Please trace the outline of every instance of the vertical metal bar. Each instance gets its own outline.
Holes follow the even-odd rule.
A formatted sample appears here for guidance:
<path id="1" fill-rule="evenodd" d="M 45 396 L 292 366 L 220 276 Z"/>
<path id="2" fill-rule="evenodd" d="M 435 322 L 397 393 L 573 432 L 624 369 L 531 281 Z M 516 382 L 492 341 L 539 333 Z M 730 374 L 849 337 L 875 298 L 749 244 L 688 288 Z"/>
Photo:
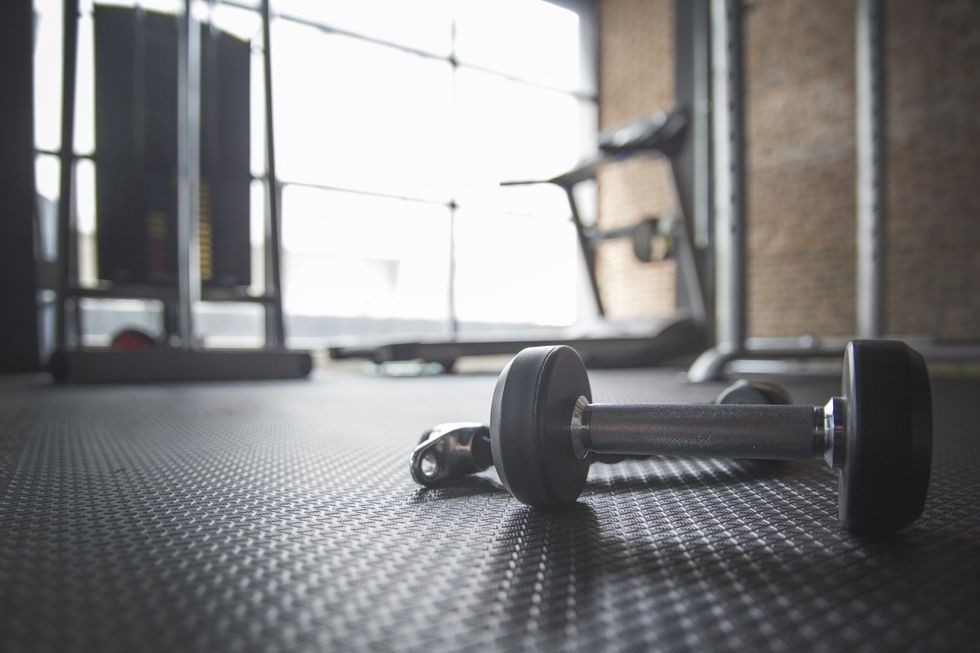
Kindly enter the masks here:
<path id="1" fill-rule="evenodd" d="M 746 335 L 746 264 L 745 216 L 746 212 L 742 55 L 742 21 L 741 0 L 712 0 L 711 17 L 712 53 L 713 128 L 716 277 L 716 294 L 715 313 L 717 346 L 736 351 L 743 349 Z"/>
<path id="2" fill-rule="evenodd" d="M 676 105 L 684 111 L 685 133 L 680 151 L 670 158 L 675 192 L 680 210 L 691 231 L 697 220 L 693 207 L 694 161 L 691 134 L 691 127 L 695 90 L 694 45 L 693 33 L 695 0 L 675 0 L 674 19 L 674 92 Z"/>
<path id="3" fill-rule="evenodd" d="M 693 197 L 691 202 L 693 213 L 693 228 L 692 241 L 696 249 L 708 249 L 713 239 L 711 213 L 711 199 L 713 172 L 711 166 L 711 82 L 710 67 L 711 63 L 710 30 L 710 10 L 708 0 L 699 0 L 693 3 L 692 32 L 692 94 L 689 121 L 689 126 L 693 157 L 692 172 Z M 707 280 L 712 278 L 702 269 L 703 279 Z"/>
<path id="4" fill-rule="evenodd" d="M 684 224 L 682 232 L 690 236 L 691 261 L 678 261 L 676 295 L 677 308 L 687 310 L 699 322 L 705 323 L 707 318 L 705 297 L 709 283 L 707 273 L 708 257 L 704 253 L 711 239 L 708 230 L 710 207 L 710 106 L 707 101 L 710 96 L 708 18 L 708 0 L 675 0 L 675 56 L 674 73 L 675 103 L 684 110 L 686 123 L 684 139 L 680 151 L 669 159 L 680 216 Z"/>
<path id="5" fill-rule="evenodd" d="M 595 264 L 596 254 L 595 249 L 586 232 L 574 193 L 574 185 L 563 186 L 568 202 L 574 227 L 575 227 L 577 239 L 585 261 L 589 281 L 598 317 L 603 318 L 606 314 L 604 305 L 601 295 L 597 277 Z"/>
<path id="6" fill-rule="evenodd" d="M 856 307 L 858 335 L 863 338 L 878 338 L 884 333 L 885 198 L 884 185 L 885 96 L 884 77 L 884 3 L 880 0 L 858 0 L 856 20 L 856 87 L 857 108 L 856 131 L 857 157 L 857 269 Z"/>
<path id="7" fill-rule="evenodd" d="M 675 258 L 678 281 L 677 289 L 678 295 L 677 307 L 687 310 L 693 320 L 702 325 L 706 325 L 708 320 L 707 309 L 700 280 L 701 276 L 695 251 L 692 243 L 687 220 L 681 216 L 672 228 L 672 233 L 676 241 Z M 672 165 L 671 168 L 676 179 L 676 166 Z"/>
<path id="8" fill-rule="evenodd" d="M 58 248 L 56 298 L 56 346 L 60 351 L 66 348 L 68 339 L 67 310 L 68 294 L 74 261 L 71 255 L 71 226 L 74 168 L 74 132 L 76 85 L 78 13 L 77 0 L 63 0 L 63 30 L 61 138 L 57 244 Z"/>
<path id="9" fill-rule="evenodd" d="M 192 10 L 193 0 L 185 0 L 184 13 L 178 24 L 178 105 L 177 109 L 178 123 L 177 235 L 178 239 L 178 331 L 181 347 L 187 351 L 195 347 L 193 310 L 200 298 L 199 212 L 200 154 L 200 79 L 201 71 L 200 48 L 200 29 Z"/>
<path id="10" fill-rule="evenodd" d="M 449 334 L 449 340 L 456 341 L 459 335 L 459 321 L 457 313 L 456 292 L 457 261 L 455 248 L 456 244 L 456 224 L 458 208 L 454 191 L 449 203 L 449 257 L 447 292 L 447 302 Z M 449 62 L 451 67 L 450 94 L 452 126 L 455 131 L 457 124 L 457 105 L 458 61 L 456 55 L 457 24 L 455 14 L 451 20 L 451 48 Z M 454 148 L 453 155 L 453 163 L 458 158 Z"/>
<path id="11" fill-rule="evenodd" d="M 267 218 L 265 243 L 267 256 L 266 263 L 266 294 L 271 295 L 273 300 L 271 305 L 266 304 L 266 344 L 282 347 L 285 343 L 285 335 L 283 311 L 281 271 L 281 190 L 276 171 L 275 158 L 270 22 L 271 24 L 269 0 L 263 0 L 261 7 L 262 16 L 265 117 L 266 160 L 267 166 Z"/>
<path id="12" fill-rule="evenodd" d="M 457 261 L 455 249 L 456 239 L 456 233 L 457 207 L 454 201 L 452 202 L 449 209 L 449 259 L 448 282 L 447 290 L 448 292 L 448 302 L 449 338 L 454 341 L 458 338 L 459 332 L 459 322 L 457 314 L 456 297 L 456 277 Z"/>

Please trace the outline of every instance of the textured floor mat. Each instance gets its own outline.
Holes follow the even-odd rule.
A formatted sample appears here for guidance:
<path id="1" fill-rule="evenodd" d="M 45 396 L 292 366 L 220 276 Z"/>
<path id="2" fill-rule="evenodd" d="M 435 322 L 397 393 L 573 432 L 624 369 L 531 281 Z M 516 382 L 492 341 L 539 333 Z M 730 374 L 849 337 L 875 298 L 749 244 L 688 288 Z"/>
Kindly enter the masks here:
<path id="1" fill-rule="evenodd" d="M 594 467 L 579 507 L 563 512 L 533 512 L 509 497 L 488 474 L 446 489 L 424 492 L 412 483 L 407 468 L 409 452 L 422 431 L 440 421 L 487 419 L 493 376 L 390 379 L 334 371 L 307 382 L 95 388 L 29 387 L 0 399 L 0 447 L 8 463 L 0 494 L 0 650 L 232 650 L 305 649 L 398 651 L 499 650 L 852 650 L 963 650 L 975 646 L 980 629 L 980 440 L 977 425 L 980 384 L 935 384 L 937 436 L 931 492 L 924 517 L 897 538 L 861 540 L 838 528 L 835 477 L 816 463 L 765 464 L 716 460 L 660 459 Z M 679 385 L 673 372 L 599 372 L 592 377 L 597 400 L 708 401 L 720 387 Z M 830 380 L 790 385 L 799 401 L 822 402 L 836 389 Z"/>

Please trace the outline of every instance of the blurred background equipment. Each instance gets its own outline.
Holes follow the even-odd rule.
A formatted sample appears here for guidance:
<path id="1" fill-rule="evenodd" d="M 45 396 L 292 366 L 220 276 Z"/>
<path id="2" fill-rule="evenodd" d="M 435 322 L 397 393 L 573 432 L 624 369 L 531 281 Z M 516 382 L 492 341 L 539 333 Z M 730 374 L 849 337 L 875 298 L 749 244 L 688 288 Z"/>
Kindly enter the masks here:
<path id="1" fill-rule="evenodd" d="M 459 357 L 514 353 L 526 347 L 560 342 L 576 348 L 591 367 L 637 367 L 686 361 L 708 344 L 709 317 L 705 298 L 707 277 L 712 265 L 712 254 L 704 237 L 697 248 L 690 235 L 711 225 L 709 196 L 710 185 L 708 108 L 709 104 L 707 41 L 702 36 L 706 30 L 708 11 L 702 3 L 680 4 L 675 14 L 674 74 L 676 106 L 668 112 L 660 111 L 600 134 L 595 152 L 584 157 L 571 169 L 554 176 L 517 181 L 502 181 L 504 187 L 551 185 L 560 188 L 568 203 L 580 256 L 585 265 L 589 302 L 594 310 L 566 328 L 493 334 L 462 334 L 454 315 L 449 340 L 388 341 L 372 345 L 332 346 L 329 353 L 334 359 L 363 358 L 379 363 L 410 360 L 432 361 L 450 370 Z M 584 207 L 575 190 L 586 183 L 594 184 L 600 166 L 627 160 L 634 155 L 666 160 L 671 174 L 669 200 L 675 204 L 664 217 L 644 218 L 633 216 L 631 225 L 605 229 L 598 226 L 594 207 Z M 600 245 L 619 239 L 629 239 L 635 259 L 642 264 L 671 259 L 675 266 L 675 285 L 670 314 L 628 319 L 611 319 L 606 309 L 596 263 Z M 558 238 L 537 241 L 529 255 L 538 258 L 561 243 Z M 511 258 L 494 262 L 486 274 L 501 272 L 517 262 Z M 559 282 L 568 285 L 583 282 L 567 273 Z M 503 294 L 515 288 L 501 288 Z M 451 283 L 456 270 L 450 269 Z"/>
<path id="2" fill-rule="evenodd" d="M 177 204 L 178 85 L 177 72 L 178 22 L 170 15 L 130 8 L 97 5 L 94 9 L 95 59 L 96 212 L 98 216 L 97 277 L 118 287 L 138 284 L 175 288 L 178 279 Z M 250 44 L 222 31 L 201 26 L 201 46 L 199 236 L 201 281 L 204 286 L 242 293 L 251 283 L 249 204 L 250 108 Z"/>
<path id="3" fill-rule="evenodd" d="M 95 152 L 87 157 L 96 164 L 97 283 L 80 284 L 79 248 L 71 202 L 59 201 L 55 297 L 55 349 L 48 367 L 59 381 L 114 382 L 306 377 L 312 365 L 309 353 L 285 350 L 279 270 L 279 217 L 272 142 L 271 103 L 267 93 L 268 187 L 273 189 L 266 214 L 266 275 L 263 293 L 252 293 L 249 202 L 250 44 L 198 23 L 189 1 L 181 14 L 163 14 L 136 8 L 94 6 L 90 15 L 94 36 Z M 265 311 L 265 347 L 252 349 L 204 348 L 194 314 L 203 300 L 259 304 Z M 63 7 L 63 75 L 59 198 L 74 198 L 75 137 L 78 36 L 77 1 L 67 0 Z M 108 348 L 85 346 L 82 298 L 156 301 L 160 306 L 156 336 L 128 325 L 112 335 Z M 268 7 L 262 21 L 268 34 Z"/>
<path id="4" fill-rule="evenodd" d="M 715 3 L 710 41 L 714 65 L 712 87 L 714 102 L 712 148 L 715 197 L 713 219 L 715 260 L 715 345 L 698 357 L 689 370 L 688 379 L 696 382 L 721 378 L 729 362 L 750 359 L 796 359 L 838 357 L 846 344 L 846 339 L 813 337 L 749 338 L 747 333 L 749 304 L 747 275 L 749 210 L 746 159 L 744 40 L 746 7 L 740 1 Z M 855 37 L 856 161 L 856 278 L 852 287 L 857 336 L 878 339 L 887 333 L 885 317 L 886 268 L 886 101 L 883 0 L 858 0 L 855 15 Z M 932 360 L 980 359 L 980 345 L 974 342 L 945 342 L 934 337 L 902 334 L 904 339 L 915 344 L 916 349 Z M 807 273 L 812 278 L 824 278 L 813 270 Z M 829 261 L 816 264 L 824 268 Z M 829 313 L 838 307 L 827 307 Z"/>
<path id="5" fill-rule="evenodd" d="M 375 346 L 338 346 L 329 348 L 333 359 L 365 358 L 376 363 L 411 360 L 440 363 L 446 370 L 451 370 L 459 357 L 507 354 L 528 347 L 559 342 L 575 347 L 591 367 L 640 367 L 680 361 L 705 348 L 707 320 L 700 274 L 688 232 L 688 220 L 682 207 L 691 207 L 693 189 L 679 186 L 691 176 L 679 169 L 681 162 L 692 160 L 684 154 L 694 146 L 694 138 L 687 133 L 687 109 L 676 109 L 668 114 L 655 114 L 600 136 L 598 154 L 581 162 L 573 169 L 548 179 L 502 182 L 505 187 L 550 184 L 559 187 L 567 198 L 596 313 L 594 320 L 563 330 L 534 334 L 534 338 L 519 333 L 505 339 L 501 333 L 491 340 L 470 336 L 445 340 L 386 343 Z M 594 180 L 598 166 L 635 155 L 662 156 L 670 160 L 679 206 L 673 215 L 644 219 L 631 226 L 605 230 L 584 223 L 575 193 L 576 185 Z M 678 265 L 676 311 L 668 318 L 620 323 L 606 319 L 601 292 L 596 276 L 596 253 L 601 244 L 619 239 L 630 239 L 635 259 L 644 263 L 676 257 Z M 538 244 L 543 249 L 552 244 L 546 240 Z M 565 283 L 575 283 L 575 278 L 568 278 Z"/>
<path id="6" fill-rule="evenodd" d="M 204 348 L 259 348 L 266 342 L 328 350 L 334 358 L 434 362 L 451 369 L 461 356 L 511 353 L 523 346 L 558 341 L 575 345 L 591 366 L 638 366 L 695 359 L 691 380 L 721 376 L 729 365 L 773 370 L 787 360 L 836 359 L 852 335 L 904 338 L 932 360 L 976 360 L 978 305 L 969 285 L 977 239 L 964 190 L 973 155 L 961 149 L 971 120 L 960 104 L 928 101 L 967 93 L 972 80 L 953 52 L 971 46 L 961 37 L 928 52 L 930 65 L 948 72 L 930 82 L 899 45 L 886 53 L 885 24 L 939 43 L 946 23 L 900 4 L 888 16 L 876 1 L 831 9 L 793 32 L 823 54 L 812 62 L 786 54 L 777 24 L 799 24 L 799 17 L 781 3 L 654 3 L 517 0 L 499 3 L 429 1 L 409 7 L 383 5 L 397 27 L 380 25 L 369 3 L 278 3 L 265 22 L 260 3 L 191 2 L 195 39 L 181 26 L 182 2 L 81 3 L 70 25 L 59 0 L 36 0 L 35 78 L 41 358 L 47 358 L 61 330 L 70 348 L 107 347 L 124 328 L 140 328 L 166 346 L 195 341 Z M 195 201 L 183 203 L 175 175 L 177 114 L 161 108 L 179 103 L 176 58 L 183 32 L 198 46 L 199 122 Z M 192 252 L 177 245 L 181 211 L 193 212 L 198 297 L 180 311 L 178 261 Z M 826 29 L 854 36 L 845 47 L 824 48 Z M 194 319 L 195 337 L 179 336 L 184 314 Z M 59 227 L 69 257 L 56 257 Z M 65 302 L 51 301 L 58 284 L 65 285 Z M 500 188 L 501 181 L 540 181 Z"/>

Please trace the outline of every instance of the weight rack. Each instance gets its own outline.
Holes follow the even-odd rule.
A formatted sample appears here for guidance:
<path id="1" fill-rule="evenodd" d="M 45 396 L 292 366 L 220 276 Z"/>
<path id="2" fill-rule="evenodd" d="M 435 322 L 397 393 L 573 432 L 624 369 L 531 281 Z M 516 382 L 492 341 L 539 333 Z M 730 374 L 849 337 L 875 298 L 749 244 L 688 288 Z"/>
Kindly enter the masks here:
<path id="1" fill-rule="evenodd" d="M 690 382 L 721 380 L 729 363 L 742 360 L 833 359 L 841 356 L 849 339 L 828 339 L 809 336 L 798 338 L 748 338 L 746 322 L 747 289 L 746 276 L 746 188 L 743 55 L 745 2 L 741 0 L 710 0 L 710 25 L 713 120 L 711 143 L 713 159 L 713 229 L 715 258 L 714 301 L 715 345 L 697 358 L 686 373 Z M 881 338 L 884 334 L 885 235 L 884 154 L 886 113 L 885 108 L 884 0 L 858 0 L 856 14 L 856 75 L 857 111 L 856 130 L 858 178 L 856 313 L 859 338 Z M 980 360 L 980 344 L 942 344 L 930 338 L 906 337 L 902 339 L 932 361 Z"/>
<path id="2" fill-rule="evenodd" d="M 59 201 L 58 206 L 58 253 L 55 292 L 55 327 L 56 349 L 49 361 L 49 369 L 60 382 L 126 382 L 298 378 L 307 376 L 313 364 L 309 352 L 286 349 L 280 272 L 281 190 L 276 174 L 274 142 L 269 0 L 261 2 L 265 117 L 266 164 L 265 277 L 264 294 L 256 296 L 222 289 L 201 289 L 199 227 L 200 213 L 201 40 L 199 24 L 193 15 L 191 0 L 186 0 L 178 22 L 177 75 L 178 117 L 177 222 L 177 288 L 157 288 L 149 286 L 114 286 L 106 289 L 81 287 L 77 281 L 77 262 L 72 226 L 75 106 L 78 28 L 78 0 L 63 0 L 63 64 Z M 87 349 L 82 347 L 80 299 L 88 297 L 159 300 L 163 305 L 164 332 L 176 340 L 178 346 L 138 351 Z M 201 300 L 260 304 L 265 311 L 265 346 L 260 349 L 204 349 L 194 337 L 193 307 Z"/>

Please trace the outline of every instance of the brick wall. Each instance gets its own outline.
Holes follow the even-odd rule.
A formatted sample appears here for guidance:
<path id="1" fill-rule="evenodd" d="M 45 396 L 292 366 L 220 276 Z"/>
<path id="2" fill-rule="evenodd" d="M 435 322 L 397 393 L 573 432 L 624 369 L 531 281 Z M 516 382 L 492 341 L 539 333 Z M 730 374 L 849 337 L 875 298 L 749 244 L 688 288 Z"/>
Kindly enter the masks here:
<path id="1" fill-rule="evenodd" d="M 754 0 L 745 17 L 746 109 L 748 184 L 748 318 L 750 335 L 849 335 L 855 332 L 855 244 L 856 182 L 854 60 L 855 0 L 822 0 L 818 10 L 807 0 Z M 886 325 L 889 333 L 958 338 L 980 337 L 980 148 L 980 5 L 970 0 L 895 0 L 887 4 L 888 119 Z M 600 116 L 602 129 L 673 104 L 673 1 L 600 0 Z M 601 250 L 598 269 L 611 315 L 668 313 L 673 307 L 673 269 L 670 263 L 651 266 L 634 263 L 626 246 L 610 245 Z M 666 211 L 673 203 L 665 165 L 645 162 L 607 169 L 599 177 L 600 223 L 605 227 L 632 221 L 648 212 Z"/>
<path id="2" fill-rule="evenodd" d="M 887 9 L 888 116 L 887 227 L 886 322 L 892 334 L 926 334 L 950 339 L 980 337 L 980 4 L 972 0 L 905 0 L 889 2 Z"/>
<path id="3" fill-rule="evenodd" d="M 821 0 L 819 10 L 804 0 L 767 0 L 753 3 L 745 16 L 746 125 L 748 184 L 748 330 L 751 335 L 846 335 L 855 332 L 855 95 L 854 0 Z"/>

